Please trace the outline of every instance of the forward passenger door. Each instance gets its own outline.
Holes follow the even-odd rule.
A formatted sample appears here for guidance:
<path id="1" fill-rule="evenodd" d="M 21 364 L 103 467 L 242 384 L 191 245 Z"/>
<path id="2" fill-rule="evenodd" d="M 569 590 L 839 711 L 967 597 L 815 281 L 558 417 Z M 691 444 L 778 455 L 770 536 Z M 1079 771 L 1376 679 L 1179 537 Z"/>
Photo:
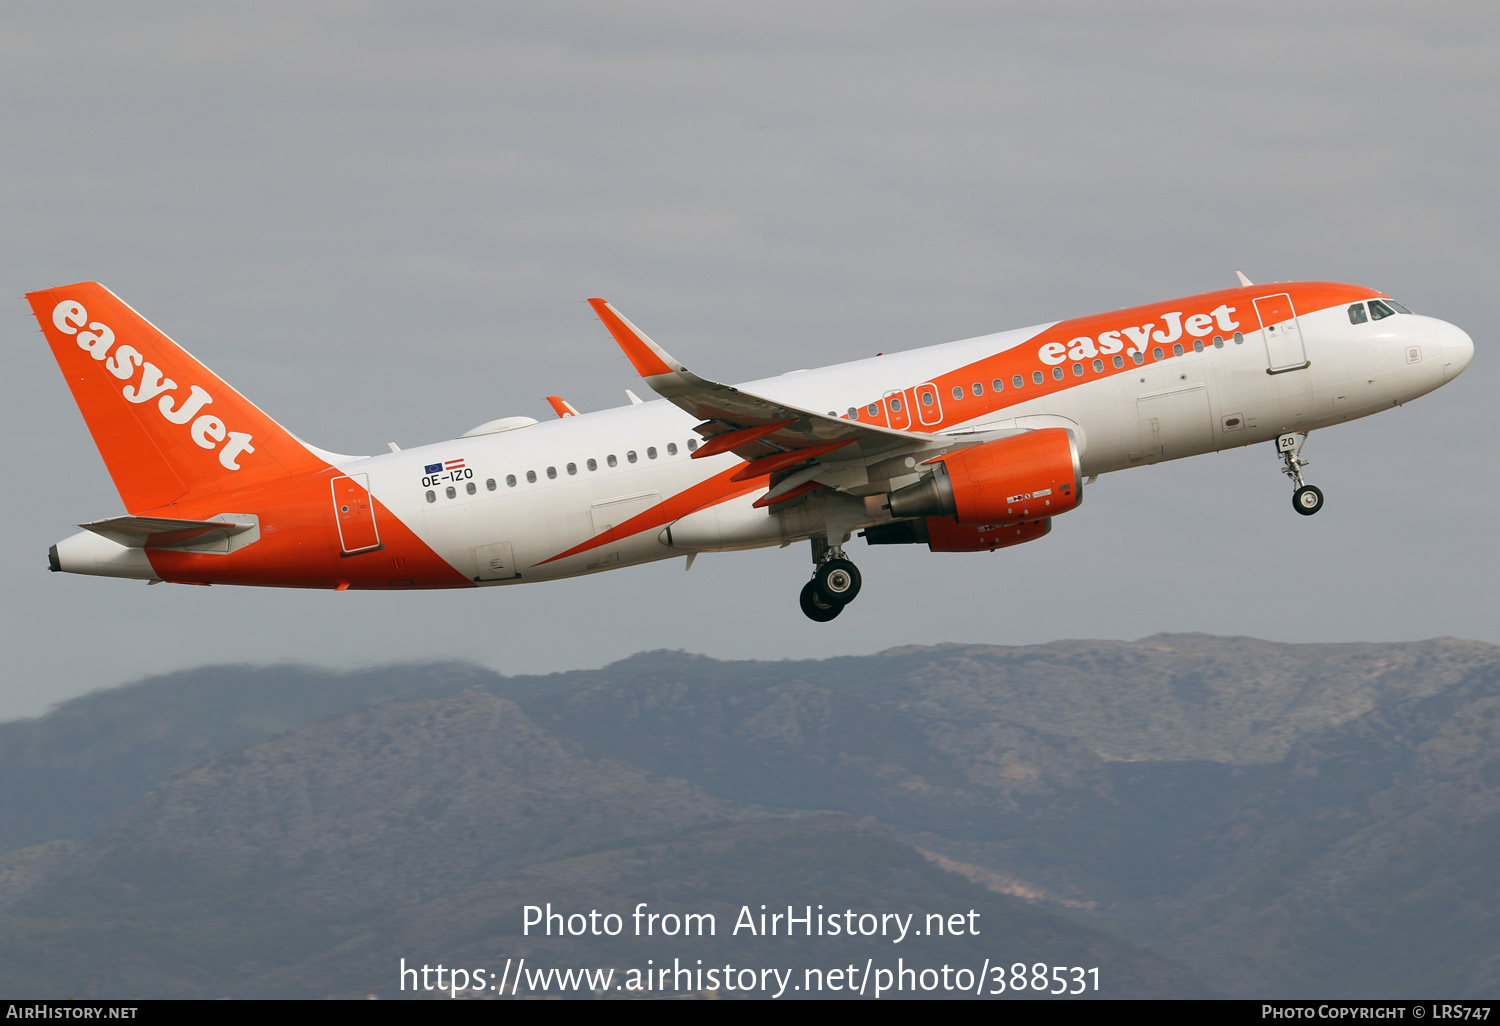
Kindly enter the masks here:
<path id="1" fill-rule="evenodd" d="M 1284 293 L 1253 300 L 1260 321 L 1267 354 L 1269 372 L 1273 374 L 1305 368 L 1308 364 L 1302 335 L 1291 297 Z"/>

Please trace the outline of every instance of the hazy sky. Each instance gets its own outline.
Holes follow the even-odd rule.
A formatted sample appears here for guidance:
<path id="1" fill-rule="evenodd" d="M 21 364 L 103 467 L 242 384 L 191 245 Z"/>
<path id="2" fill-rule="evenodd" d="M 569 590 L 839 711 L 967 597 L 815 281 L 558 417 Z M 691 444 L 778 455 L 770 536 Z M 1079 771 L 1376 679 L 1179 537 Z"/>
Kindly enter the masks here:
<path id="1" fill-rule="evenodd" d="M 211 661 L 301 660 L 335 664 L 459 657 L 518 673 L 598 665 L 644 648 L 673 647 L 727 657 L 802 657 L 944 641 L 1014 643 L 1194 630 L 1292 640 L 1396 640 L 1446 634 L 1497 642 L 1495 513 L 1493 298 L 1500 276 L 1500 8 L 1493 3 L 1023 4 L 71 4 L 52 1 L 0 7 L 0 275 L 5 374 L 0 617 L 9 668 L 0 687 L 0 718 L 37 714 L 59 699 L 152 672 Z M 87 278 L 101 280 L 293 431 L 326 449 L 362 453 L 439 440 L 501 415 L 551 416 L 543 397 L 558 392 L 585 411 L 623 404 L 636 376 L 582 300 L 602 294 L 700 373 L 735 381 L 1230 285 L 1238 268 L 1256 280 L 1323 278 L 1370 284 L 1472 333 L 1477 357 L 1459 381 L 1402 409 L 1314 435 L 1306 450 L 1328 506 L 1315 518 L 1297 516 L 1269 445 L 1104 477 L 1041 543 L 974 556 L 850 545 L 866 577 L 861 599 L 831 625 L 806 621 L 795 598 L 811 567 L 805 546 L 680 560 L 566 582 L 461 594 L 373 594 L 189 588 L 48 574 L 46 546 L 121 506 L 22 294 Z"/>

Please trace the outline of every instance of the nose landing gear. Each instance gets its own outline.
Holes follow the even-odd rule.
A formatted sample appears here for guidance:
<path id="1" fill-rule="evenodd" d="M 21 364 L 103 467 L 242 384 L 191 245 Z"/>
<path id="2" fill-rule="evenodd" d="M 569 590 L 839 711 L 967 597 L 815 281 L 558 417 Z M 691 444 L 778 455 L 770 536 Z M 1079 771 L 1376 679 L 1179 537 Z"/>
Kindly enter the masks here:
<path id="1" fill-rule="evenodd" d="M 817 622 L 831 621 L 857 596 L 862 584 L 861 574 L 855 565 L 846 558 L 841 548 L 829 546 L 823 539 L 813 539 L 813 552 L 816 568 L 813 578 L 805 584 L 799 597 L 801 607 L 805 615 Z"/>
<path id="2" fill-rule="evenodd" d="M 1292 501 L 1294 509 L 1301 515 L 1309 516 L 1315 514 L 1324 506 L 1324 495 L 1316 486 L 1305 484 L 1300 469 L 1311 464 L 1301 456 L 1301 450 L 1307 438 L 1307 432 L 1283 434 L 1277 438 L 1277 450 L 1284 463 L 1283 471 L 1293 482 L 1295 486 Z"/>

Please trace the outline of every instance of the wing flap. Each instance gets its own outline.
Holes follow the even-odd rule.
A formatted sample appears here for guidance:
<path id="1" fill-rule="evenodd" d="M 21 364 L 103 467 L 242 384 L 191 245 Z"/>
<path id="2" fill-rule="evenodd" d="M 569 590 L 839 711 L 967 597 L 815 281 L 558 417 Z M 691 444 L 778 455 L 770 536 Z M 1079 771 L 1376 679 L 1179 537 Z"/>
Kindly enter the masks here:
<path id="1" fill-rule="evenodd" d="M 741 448 L 748 448 L 752 443 L 760 441 L 763 437 L 781 428 L 791 426 L 795 421 L 778 422 L 768 425 L 755 425 L 737 429 L 721 430 L 725 425 L 714 420 L 698 426 L 699 434 L 706 438 L 706 443 L 694 451 L 691 458 L 696 459 L 705 458 Z"/>

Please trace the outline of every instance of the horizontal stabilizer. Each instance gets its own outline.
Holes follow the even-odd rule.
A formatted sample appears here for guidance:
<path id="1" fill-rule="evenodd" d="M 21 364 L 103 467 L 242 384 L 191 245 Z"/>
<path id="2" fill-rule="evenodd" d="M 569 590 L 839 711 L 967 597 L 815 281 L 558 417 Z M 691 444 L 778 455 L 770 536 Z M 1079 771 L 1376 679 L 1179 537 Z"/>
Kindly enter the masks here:
<path id="1" fill-rule="evenodd" d="M 85 529 L 129 548 L 167 548 L 209 541 L 205 536 L 213 532 L 215 539 L 224 539 L 258 529 L 258 517 L 228 514 L 213 520 L 204 521 L 134 516 L 118 516 L 78 525 Z"/>

